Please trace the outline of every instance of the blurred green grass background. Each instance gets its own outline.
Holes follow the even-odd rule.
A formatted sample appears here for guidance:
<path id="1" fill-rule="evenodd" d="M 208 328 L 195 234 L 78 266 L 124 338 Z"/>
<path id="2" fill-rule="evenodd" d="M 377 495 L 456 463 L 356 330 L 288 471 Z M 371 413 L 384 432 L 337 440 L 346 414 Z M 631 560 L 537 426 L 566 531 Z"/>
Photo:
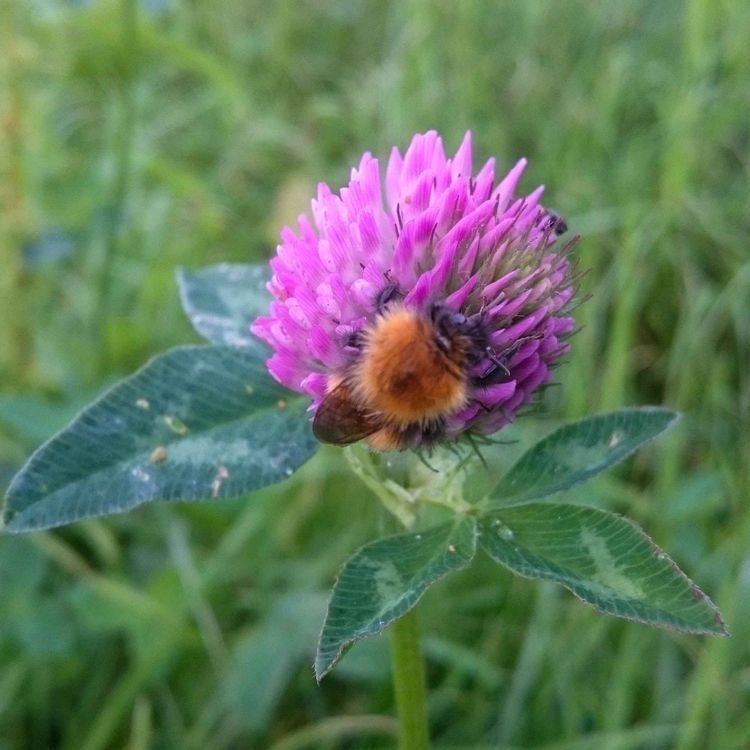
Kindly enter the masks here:
<path id="1" fill-rule="evenodd" d="M 631 514 L 717 600 L 735 637 L 714 640 L 674 635 L 596 615 L 561 589 L 512 578 L 486 562 L 444 581 L 425 597 L 423 613 L 435 744 L 442 748 L 484 748 L 744 750 L 750 736 L 750 138 L 750 5 L 742 0 L 459 2 L 338 0 L 292 2 L 152 0 L 101 1 L 0 0 L 0 482 L 6 482 L 28 453 L 104 386 L 167 346 L 196 339 L 180 310 L 173 275 L 175 266 L 264 259 L 272 252 L 279 227 L 305 209 L 318 179 L 340 186 L 362 150 L 386 157 L 391 145 L 406 146 L 413 132 L 437 126 L 452 151 L 466 128 L 473 129 L 477 162 L 496 154 L 503 169 L 525 154 L 530 160 L 523 187 L 547 183 L 547 199 L 583 237 L 578 249 L 593 299 L 579 310 L 582 327 L 548 410 L 555 418 L 631 404 L 663 403 L 685 412 L 679 428 L 605 479 L 568 493 L 571 498 Z M 0 537 L 0 749 L 388 748 L 394 745 L 387 651 L 381 638 L 357 645 L 322 687 L 315 686 L 310 665 L 327 589 L 345 556 L 379 530 L 376 504 L 348 479 L 338 451 L 325 449 L 291 481 L 240 501 L 159 507 L 30 537 Z"/>

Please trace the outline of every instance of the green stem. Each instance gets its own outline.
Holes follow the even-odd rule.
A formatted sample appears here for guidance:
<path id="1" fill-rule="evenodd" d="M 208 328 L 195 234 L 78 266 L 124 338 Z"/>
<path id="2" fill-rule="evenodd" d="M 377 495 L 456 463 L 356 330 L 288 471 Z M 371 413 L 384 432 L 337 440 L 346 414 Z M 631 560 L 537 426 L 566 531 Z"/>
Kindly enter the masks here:
<path id="1" fill-rule="evenodd" d="M 429 743 L 427 716 L 427 698 L 424 661 L 420 641 L 420 637 L 416 610 L 414 608 L 392 624 L 389 629 L 392 666 L 395 696 L 399 725 L 399 750 L 427 750 Z"/>

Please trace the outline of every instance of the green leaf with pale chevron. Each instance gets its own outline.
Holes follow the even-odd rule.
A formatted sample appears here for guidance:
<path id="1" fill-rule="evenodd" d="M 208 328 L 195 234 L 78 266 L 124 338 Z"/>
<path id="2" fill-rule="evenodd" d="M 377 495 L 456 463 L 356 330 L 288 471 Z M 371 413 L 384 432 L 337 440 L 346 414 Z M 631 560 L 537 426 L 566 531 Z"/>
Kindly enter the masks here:
<path id="1" fill-rule="evenodd" d="M 564 490 L 593 476 L 625 458 L 641 445 L 655 437 L 673 425 L 679 417 L 677 413 L 664 408 L 648 406 L 622 409 L 614 412 L 592 416 L 560 427 L 524 453 L 493 491 L 489 506 L 495 507 L 546 496 Z"/>
<path id="2" fill-rule="evenodd" d="M 197 332 L 212 343 L 241 347 L 253 347 L 265 350 L 265 345 L 250 332 L 250 325 L 259 315 L 268 314 L 271 296 L 265 287 L 271 276 L 269 264 L 252 264 L 223 263 L 192 271 L 180 268 L 176 274 L 183 308 Z"/>
<path id="3" fill-rule="evenodd" d="M 718 610 L 706 595 L 680 571 L 676 564 L 631 521 L 600 509 L 564 504 L 542 502 L 507 507 L 488 513 L 480 522 L 480 544 L 494 560 L 520 575 L 554 581 L 561 584 L 599 611 L 632 620 L 692 633 L 726 635 L 726 628 Z"/>
<path id="4" fill-rule="evenodd" d="M 335 584 L 320 638 L 315 663 L 315 672 L 318 682 L 331 670 L 347 647 L 358 640 L 377 634 L 414 606 L 428 587 L 448 572 L 464 568 L 472 561 L 476 550 L 476 527 L 474 519 L 462 518 L 454 522 L 448 523 L 417 533 L 408 533 L 384 538 L 368 544 L 356 552 L 344 565 Z"/>
<path id="5" fill-rule="evenodd" d="M 307 399 L 293 397 L 268 375 L 260 351 L 222 346 L 193 346 L 174 349 L 149 361 L 143 368 L 108 391 L 33 455 L 12 482 L 8 491 L 4 515 L 5 529 L 16 532 L 57 526 L 83 518 L 121 512 L 153 500 L 213 499 L 230 497 L 283 480 L 313 455 L 317 448 L 306 413 Z"/>

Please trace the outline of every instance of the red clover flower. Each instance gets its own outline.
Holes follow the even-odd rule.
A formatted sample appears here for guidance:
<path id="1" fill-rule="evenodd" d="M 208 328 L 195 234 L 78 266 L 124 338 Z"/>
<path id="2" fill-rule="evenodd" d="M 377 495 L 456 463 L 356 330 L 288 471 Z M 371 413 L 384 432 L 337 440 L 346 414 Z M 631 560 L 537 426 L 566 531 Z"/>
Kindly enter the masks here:
<path id="1" fill-rule="evenodd" d="M 488 435 L 504 427 L 551 377 L 551 368 L 569 346 L 566 340 L 575 326 L 569 307 L 575 291 L 572 266 L 568 254 L 575 238 L 557 252 L 551 246 L 567 229 L 563 219 L 540 205 L 543 186 L 520 198 L 514 193 L 527 161 L 522 158 L 497 185 L 492 158 L 473 177 L 471 133 L 467 132 L 453 159 L 446 158 L 439 134 L 431 131 L 415 135 L 404 156 L 394 147 L 386 168 L 384 206 L 378 160 L 365 152 L 346 187 L 336 194 L 324 183 L 312 203 L 314 226 L 304 214 L 299 217 L 299 233 L 284 227 L 276 255 L 271 261 L 273 276 L 268 287 L 274 297 L 269 315 L 257 318 L 251 330 L 275 349 L 267 364 L 272 376 L 290 389 L 310 395 L 314 411 L 362 355 L 356 340 L 383 314 L 383 298 L 397 295 L 400 306 L 428 317 L 436 303 L 483 330 L 482 351 L 467 364 L 465 397 L 438 420 L 414 424 L 401 447 L 414 447 L 467 433 Z"/>

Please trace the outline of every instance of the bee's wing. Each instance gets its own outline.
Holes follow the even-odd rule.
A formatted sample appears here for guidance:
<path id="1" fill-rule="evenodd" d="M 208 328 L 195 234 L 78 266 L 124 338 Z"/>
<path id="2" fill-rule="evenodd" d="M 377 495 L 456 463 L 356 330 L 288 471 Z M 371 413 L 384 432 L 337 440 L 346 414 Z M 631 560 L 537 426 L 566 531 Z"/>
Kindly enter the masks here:
<path id="1" fill-rule="evenodd" d="M 351 397 L 350 391 L 346 382 L 342 382 L 324 397 L 315 414 L 313 421 L 313 433 L 322 442 L 343 445 L 356 442 L 374 433 L 382 427 L 382 421 L 366 410 L 359 408 Z"/>

